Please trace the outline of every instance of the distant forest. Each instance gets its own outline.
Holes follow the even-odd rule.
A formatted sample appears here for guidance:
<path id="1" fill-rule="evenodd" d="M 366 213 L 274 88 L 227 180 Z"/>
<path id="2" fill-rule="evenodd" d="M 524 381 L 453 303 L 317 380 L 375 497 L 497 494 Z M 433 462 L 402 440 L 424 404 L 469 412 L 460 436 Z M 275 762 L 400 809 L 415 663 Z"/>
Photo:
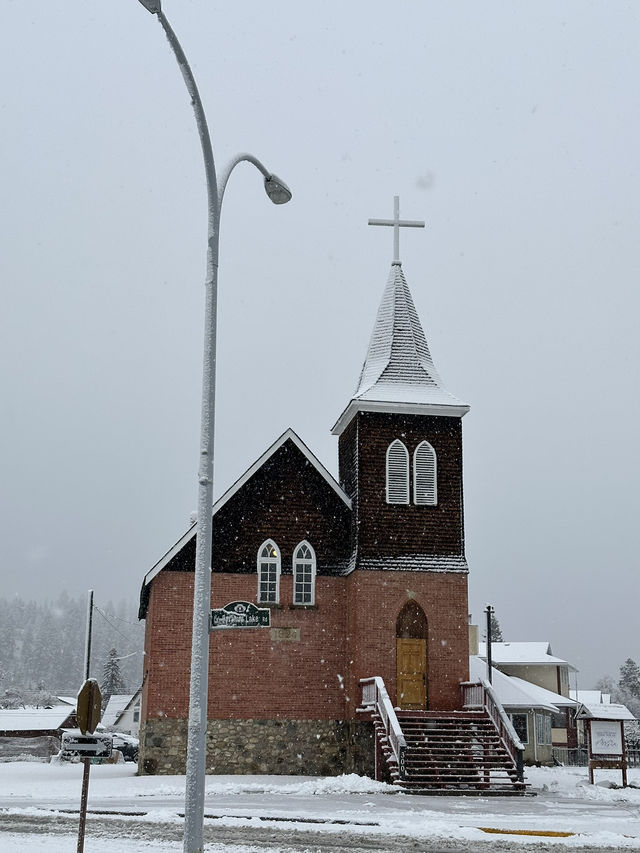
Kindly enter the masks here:
<path id="1" fill-rule="evenodd" d="M 64 593 L 54 602 L 36 603 L 18 598 L 0 599 L 0 708 L 21 700 L 29 703 L 44 695 L 76 695 L 84 680 L 87 603 L 86 595 L 76 600 Z M 128 692 L 133 692 L 141 685 L 144 633 L 144 623 L 137 620 L 137 603 L 122 601 L 116 605 L 94 598 L 91 667 L 90 675 L 100 682 L 111 649 L 117 649 L 119 669 Z"/>

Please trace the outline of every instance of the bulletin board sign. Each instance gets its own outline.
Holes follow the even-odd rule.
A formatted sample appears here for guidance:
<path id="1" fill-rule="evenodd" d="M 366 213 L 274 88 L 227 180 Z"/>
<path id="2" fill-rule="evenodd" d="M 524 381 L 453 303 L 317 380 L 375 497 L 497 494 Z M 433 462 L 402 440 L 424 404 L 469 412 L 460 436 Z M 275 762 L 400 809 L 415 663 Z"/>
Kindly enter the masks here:
<path id="1" fill-rule="evenodd" d="M 627 787 L 627 762 L 625 749 L 623 720 L 608 720 L 588 719 L 589 741 L 589 782 L 594 785 L 594 769 L 621 769 L 623 787 Z"/>
<path id="2" fill-rule="evenodd" d="M 591 752 L 594 757 L 605 755 L 610 756 L 623 756 L 623 744 L 622 727 L 620 721 L 591 720 Z"/>

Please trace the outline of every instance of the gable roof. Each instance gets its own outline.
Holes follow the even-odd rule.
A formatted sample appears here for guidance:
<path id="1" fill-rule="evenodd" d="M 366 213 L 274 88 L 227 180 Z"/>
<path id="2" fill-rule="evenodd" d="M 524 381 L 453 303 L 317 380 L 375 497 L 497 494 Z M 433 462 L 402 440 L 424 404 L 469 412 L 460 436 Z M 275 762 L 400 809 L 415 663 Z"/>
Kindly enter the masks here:
<path id="1" fill-rule="evenodd" d="M 110 697 L 103 714 L 101 722 L 106 727 L 114 726 L 124 711 L 129 705 L 136 694 L 113 694 Z"/>
<path id="2" fill-rule="evenodd" d="M 289 428 L 271 445 L 213 505 L 212 513 L 213 517 L 287 441 L 291 441 L 350 510 L 352 505 L 351 500 L 333 477 L 293 430 Z M 143 590 L 171 560 L 197 533 L 197 521 L 179 539 L 148 572 L 143 579 Z"/>
<path id="3" fill-rule="evenodd" d="M 571 707 L 576 708 L 578 704 L 575 700 L 561 695 L 515 676 L 509 676 L 492 666 L 492 686 L 504 708 L 538 708 L 555 712 L 564 707 Z M 470 678 L 486 678 L 486 661 L 478 656 L 470 656 Z"/>
<path id="4" fill-rule="evenodd" d="M 511 665 L 551 665 L 555 666 L 565 665 L 573 671 L 577 670 L 565 660 L 553 656 L 549 642 L 535 641 L 533 642 L 491 642 L 492 661 L 494 664 Z M 486 660 L 486 642 L 479 642 L 478 655 Z"/>
<path id="5" fill-rule="evenodd" d="M 46 708 L 38 708 L 30 707 L 14 709 L 0 709 L 0 732 L 54 731 L 62 728 L 65 723 L 69 723 L 74 710 L 67 704 Z"/>
<path id="6" fill-rule="evenodd" d="M 436 369 L 400 263 L 394 262 L 382 297 L 367 353 L 353 398 L 334 426 L 332 432 L 340 435 L 357 411 L 407 412 L 414 414 L 430 414 L 462 417 L 470 408 L 445 389 L 442 379 Z"/>
<path id="7" fill-rule="evenodd" d="M 581 719 L 615 720 L 620 721 L 632 721 L 636 719 L 631 711 L 625 705 L 616 703 L 603 704 L 599 703 L 593 704 L 581 703 L 577 715 Z"/>
<path id="8" fill-rule="evenodd" d="M 555 712 L 559 709 L 547 696 L 540 695 L 532 689 L 536 686 L 528 684 L 521 679 L 515 679 L 492 667 L 492 687 L 503 708 L 540 709 Z M 470 656 L 470 680 L 486 678 L 486 664 L 479 656 Z"/>

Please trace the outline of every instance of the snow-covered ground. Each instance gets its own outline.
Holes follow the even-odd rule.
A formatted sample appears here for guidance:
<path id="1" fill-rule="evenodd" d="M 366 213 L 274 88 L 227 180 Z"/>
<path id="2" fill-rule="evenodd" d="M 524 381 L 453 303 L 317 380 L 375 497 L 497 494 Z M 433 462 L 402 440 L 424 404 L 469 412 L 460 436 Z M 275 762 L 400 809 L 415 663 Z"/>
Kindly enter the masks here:
<path id="1" fill-rule="evenodd" d="M 596 771 L 596 786 L 589 785 L 586 768 L 532 768 L 526 772 L 533 796 L 506 798 L 419 797 L 398 793 L 395 788 L 357 776 L 326 778 L 259 776 L 207 776 L 205 811 L 206 850 L 212 853 L 253 853 L 257 851 L 393 851 L 508 851 L 528 849 L 538 853 L 544 850 L 640 850 L 640 770 L 630 770 L 629 781 L 639 787 L 620 788 L 620 772 Z M 181 850 L 184 777 L 135 777 L 135 764 L 92 766 L 85 853 L 127 853 L 149 851 L 172 853 Z M 75 852 L 82 765 L 16 762 L 0 764 L 0 852 L 70 853 Z"/>

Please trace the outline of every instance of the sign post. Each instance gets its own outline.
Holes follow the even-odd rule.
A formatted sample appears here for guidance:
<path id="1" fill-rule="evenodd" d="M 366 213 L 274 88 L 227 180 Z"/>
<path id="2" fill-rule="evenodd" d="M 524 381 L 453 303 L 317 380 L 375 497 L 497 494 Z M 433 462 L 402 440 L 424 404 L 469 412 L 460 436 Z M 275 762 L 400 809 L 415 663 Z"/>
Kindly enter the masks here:
<path id="1" fill-rule="evenodd" d="M 79 729 L 83 735 L 92 734 L 99 722 L 101 716 L 102 698 L 99 686 L 96 679 L 87 678 L 79 692 L 77 698 L 76 713 Z M 84 848 L 90 765 L 91 759 L 87 751 L 83 750 L 85 755 L 83 759 L 83 774 L 80 813 L 78 837 L 77 853 L 83 853 Z M 90 740 L 89 738 L 78 738 L 77 741 Z"/>

